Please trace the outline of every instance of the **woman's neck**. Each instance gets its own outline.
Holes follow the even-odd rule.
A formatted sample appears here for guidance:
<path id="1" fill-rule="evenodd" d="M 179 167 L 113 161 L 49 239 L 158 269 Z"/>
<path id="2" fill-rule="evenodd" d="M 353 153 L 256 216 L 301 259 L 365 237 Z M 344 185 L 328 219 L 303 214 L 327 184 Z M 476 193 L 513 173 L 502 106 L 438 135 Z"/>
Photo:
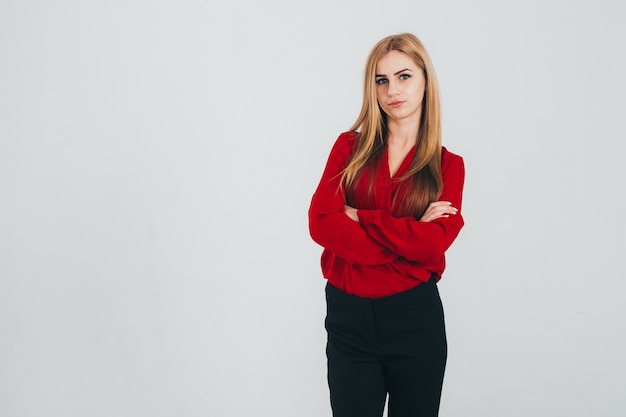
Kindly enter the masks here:
<path id="1" fill-rule="evenodd" d="M 416 145 L 419 131 L 419 120 L 417 124 L 413 121 L 409 122 L 391 121 L 388 125 L 388 131 L 387 140 L 388 146 L 396 148 L 409 148 Z"/>

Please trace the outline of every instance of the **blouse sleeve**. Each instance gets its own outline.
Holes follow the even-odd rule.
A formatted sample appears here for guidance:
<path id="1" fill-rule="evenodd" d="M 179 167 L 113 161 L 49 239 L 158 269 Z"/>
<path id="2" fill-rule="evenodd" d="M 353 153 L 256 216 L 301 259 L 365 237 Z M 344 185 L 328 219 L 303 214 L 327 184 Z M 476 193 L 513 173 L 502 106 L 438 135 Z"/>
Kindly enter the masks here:
<path id="1" fill-rule="evenodd" d="M 422 262 L 434 260 L 440 258 L 455 240 L 464 224 L 463 218 L 461 213 L 462 197 L 465 173 L 463 159 L 459 156 L 446 152 L 442 161 L 443 190 L 439 200 L 444 201 L 449 201 L 458 209 L 458 213 L 446 218 L 440 218 L 430 222 L 421 222 L 412 217 L 394 218 L 389 212 L 382 210 L 357 210 L 360 223 L 366 231 L 367 235 L 397 255 L 413 262 Z"/>
<path id="2" fill-rule="evenodd" d="M 348 132 L 339 136 L 331 152 L 320 182 L 312 198 L 309 210 L 309 229 L 312 239 L 326 249 L 349 262 L 365 265 L 375 265 L 388 263 L 393 261 L 397 258 L 391 251 L 373 237 L 368 236 L 361 224 L 350 219 L 345 213 L 345 195 L 340 188 L 341 174 L 350 157 L 354 140 L 354 133 Z"/>

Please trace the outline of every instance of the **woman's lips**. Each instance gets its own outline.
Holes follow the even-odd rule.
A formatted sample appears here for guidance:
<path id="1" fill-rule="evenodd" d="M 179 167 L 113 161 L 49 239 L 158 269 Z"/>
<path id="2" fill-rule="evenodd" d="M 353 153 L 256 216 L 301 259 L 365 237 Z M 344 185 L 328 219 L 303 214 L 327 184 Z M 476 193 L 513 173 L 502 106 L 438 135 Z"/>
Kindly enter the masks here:
<path id="1" fill-rule="evenodd" d="M 401 106 L 404 102 L 402 101 L 396 101 L 389 103 L 389 106 L 393 108 L 396 108 Z"/>

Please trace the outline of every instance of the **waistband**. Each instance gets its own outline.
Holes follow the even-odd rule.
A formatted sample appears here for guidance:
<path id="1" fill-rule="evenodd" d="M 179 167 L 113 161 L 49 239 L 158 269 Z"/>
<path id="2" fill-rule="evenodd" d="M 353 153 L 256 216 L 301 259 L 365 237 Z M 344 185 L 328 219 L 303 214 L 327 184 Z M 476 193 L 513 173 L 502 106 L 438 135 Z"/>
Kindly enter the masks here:
<path id="1" fill-rule="evenodd" d="M 326 284 L 326 297 L 328 301 L 349 305 L 359 306 L 368 305 L 372 305 L 380 308 L 391 307 L 395 308 L 412 303 L 419 299 L 431 297 L 433 291 L 438 291 L 436 281 L 433 275 L 427 282 L 421 283 L 414 287 L 408 290 L 388 296 L 376 298 L 365 298 L 349 294 L 335 287 L 329 283 Z"/>

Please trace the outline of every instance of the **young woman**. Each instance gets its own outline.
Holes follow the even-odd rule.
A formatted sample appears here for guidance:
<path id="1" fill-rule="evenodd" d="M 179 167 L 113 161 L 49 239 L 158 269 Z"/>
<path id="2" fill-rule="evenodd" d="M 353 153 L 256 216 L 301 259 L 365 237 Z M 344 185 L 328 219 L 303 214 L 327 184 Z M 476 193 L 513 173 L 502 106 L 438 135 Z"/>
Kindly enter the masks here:
<path id="1" fill-rule="evenodd" d="M 382 39 L 372 50 L 367 60 L 365 71 L 363 104 L 359 117 L 350 131 L 340 135 L 333 147 L 320 182 L 313 196 L 309 211 L 309 224 L 311 237 L 324 248 L 321 261 L 323 275 L 328 280 L 326 288 L 327 312 L 326 320 L 328 372 L 331 405 L 334 417 L 381 417 L 387 394 L 389 417 L 438 416 L 447 351 L 443 311 L 436 283 L 440 280 L 445 266 L 444 254 L 458 234 L 464 223 L 461 213 L 464 166 L 462 158 L 442 148 L 439 95 L 433 66 L 422 43 L 413 34 L 399 34 Z"/>

